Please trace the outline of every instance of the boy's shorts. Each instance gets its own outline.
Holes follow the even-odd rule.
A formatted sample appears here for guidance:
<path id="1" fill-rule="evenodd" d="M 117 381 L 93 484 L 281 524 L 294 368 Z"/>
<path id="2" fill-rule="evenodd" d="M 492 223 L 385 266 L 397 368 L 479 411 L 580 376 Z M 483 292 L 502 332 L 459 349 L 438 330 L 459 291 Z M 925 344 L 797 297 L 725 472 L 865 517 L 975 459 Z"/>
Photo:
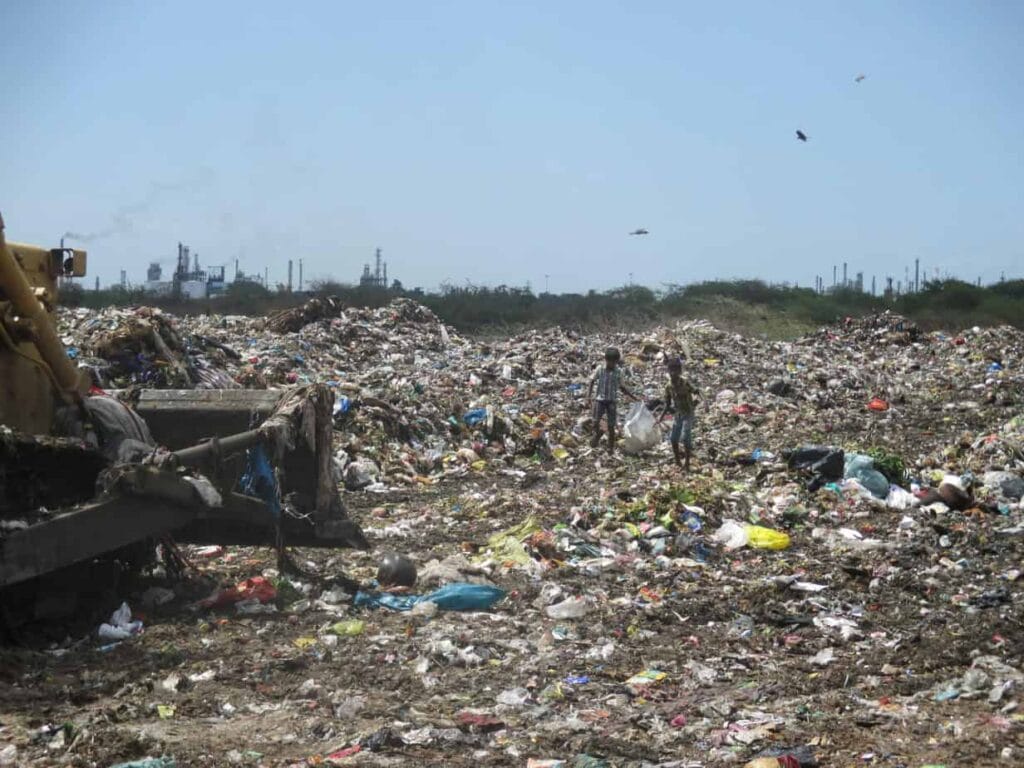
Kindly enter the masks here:
<path id="1" fill-rule="evenodd" d="M 607 419 L 609 424 L 615 424 L 617 416 L 617 405 L 616 401 L 596 400 L 594 406 L 594 417 L 595 423 L 599 424 L 603 415 L 607 414 Z"/>
<path id="2" fill-rule="evenodd" d="M 684 445 L 689 451 L 692 447 L 692 435 L 694 420 L 692 413 L 688 415 L 677 413 L 675 417 L 670 437 L 672 443 L 679 443 L 681 438 Z"/>

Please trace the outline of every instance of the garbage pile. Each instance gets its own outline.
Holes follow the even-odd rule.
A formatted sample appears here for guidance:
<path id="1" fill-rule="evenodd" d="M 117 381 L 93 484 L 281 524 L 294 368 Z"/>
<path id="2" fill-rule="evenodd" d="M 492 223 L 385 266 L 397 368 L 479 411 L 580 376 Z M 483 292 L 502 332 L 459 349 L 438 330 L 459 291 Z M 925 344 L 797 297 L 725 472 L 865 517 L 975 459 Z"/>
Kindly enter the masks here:
<path id="1" fill-rule="evenodd" d="M 10 658 L 0 747 L 25 760 L 107 761 L 175 759 L 179 765 L 786 766 L 1019 764 L 1022 759 L 1024 493 L 1024 335 L 1010 327 L 924 334 L 893 315 L 843 321 L 794 342 L 770 342 L 688 322 L 631 333 L 526 332 L 504 339 L 466 339 L 410 301 L 375 310 L 315 306 L 273 321 L 227 317 L 165 318 L 181 341 L 178 360 L 188 372 L 192 353 L 241 386 L 286 387 L 290 382 L 323 381 L 335 386 L 337 461 L 349 508 L 375 546 L 372 552 L 301 551 L 302 577 L 281 575 L 269 550 L 210 548 L 183 552 L 206 580 L 204 588 L 155 576 L 163 603 L 122 595 L 142 630 L 104 651 L 94 636 Z M 679 356 L 698 393 L 693 471 L 676 470 L 666 441 L 615 457 L 589 447 L 588 377 L 608 345 L 622 349 L 625 379 L 654 413 L 664 392 L 666 360 Z M 76 334 L 91 315 L 68 312 L 65 330 L 89 364 L 112 365 L 97 343 Z M 111 331 L 137 322 L 109 311 L 91 316 Z M 355 595 L 338 586 L 340 570 L 361 583 Z M 161 370 L 169 365 L 148 347 L 135 351 Z"/>

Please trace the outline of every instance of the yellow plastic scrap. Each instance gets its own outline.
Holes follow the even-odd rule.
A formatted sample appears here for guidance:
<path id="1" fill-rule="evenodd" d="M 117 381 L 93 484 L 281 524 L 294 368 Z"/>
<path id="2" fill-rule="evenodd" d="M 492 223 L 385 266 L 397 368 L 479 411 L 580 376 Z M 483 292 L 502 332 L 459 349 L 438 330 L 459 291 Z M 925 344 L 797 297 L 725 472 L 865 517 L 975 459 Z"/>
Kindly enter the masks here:
<path id="1" fill-rule="evenodd" d="M 634 687 L 642 687 L 658 683 L 667 677 L 667 673 L 658 670 L 648 669 L 634 675 L 626 681 L 626 685 Z"/>
<path id="2" fill-rule="evenodd" d="M 552 449 L 552 454 L 556 460 L 562 461 L 568 457 L 570 453 L 563 447 L 559 446 Z"/>
<path id="3" fill-rule="evenodd" d="M 478 472 L 482 471 L 486 468 L 487 464 L 486 460 L 481 459 L 473 462 L 470 465 L 473 470 Z"/>
<path id="4" fill-rule="evenodd" d="M 303 650 L 316 645 L 317 641 L 316 637 L 298 637 L 293 642 L 296 647 Z"/>
<path id="5" fill-rule="evenodd" d="M 790 538 L 787 534 L 765 527 L 753 525 L 747 525 L 745 528 L 747 535 L 749 544 L 752 548 L 775 550 L 783 550 L 788 548 L 791 542 Z"/>
<path id="6" fill-rule="evenodd" d="M 531 559 L 522 543 L 532 535 L 542 530 L 535 517 L 531 514 L 519 524 L 491 536 L 488 540 L 488 547 L 489 553 L 477 559 L 482 560 L 492 557 L 503 563 L 509 562 L 521 565 L 527 565 Z"/>
<path id="7" fill-rule="evenodd" d="M 158 705 L 157 708 L 158 715 L 160 719 L 169 719 L 174 717 L 177 708 L 173 705 Z"/>
<path id="8" fill-rule="evenodd" d="M 643 534 L 639 527 L 633 523 L 627 522 L 623 522 L 623 528 L 627 530 L 634 538 L 641 538 Z"/>

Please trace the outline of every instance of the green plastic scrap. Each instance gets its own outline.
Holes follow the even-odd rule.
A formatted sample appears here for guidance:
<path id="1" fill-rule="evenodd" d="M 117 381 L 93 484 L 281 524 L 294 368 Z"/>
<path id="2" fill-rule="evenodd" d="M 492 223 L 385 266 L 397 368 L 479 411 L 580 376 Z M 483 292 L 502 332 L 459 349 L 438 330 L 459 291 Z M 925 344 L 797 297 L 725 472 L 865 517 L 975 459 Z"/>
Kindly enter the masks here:
<path id="1" fill-rule="evenodd" d="M 346 637 L 356 636 L 362 634 L 365 628 L 365 623 L 361 620 L 351 619 L 338 622 L 332 625 L 328 631 L 332 634 L 339 636 Z"/>

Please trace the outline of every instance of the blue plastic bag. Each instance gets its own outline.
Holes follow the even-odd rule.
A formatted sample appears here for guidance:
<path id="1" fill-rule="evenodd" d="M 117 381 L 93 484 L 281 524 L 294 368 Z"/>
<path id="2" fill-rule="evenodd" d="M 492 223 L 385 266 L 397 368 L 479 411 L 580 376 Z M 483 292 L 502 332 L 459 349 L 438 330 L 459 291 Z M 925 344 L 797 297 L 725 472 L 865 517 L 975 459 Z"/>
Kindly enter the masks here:
<path id="1" fill-rule="evenodd" d="M 874 460 L 869 456 L 857 454 L 847 454 L 845 460 L 844 477 L 848 479 L 857 479 L 874 497 L 882 499 L 886 498 L 889 492 L 889 483 L 885 476 L 874 467 Z"/>
<path id="2" fill-rule="evenodd" d="M 246 466 L 239 483 L 239 488 L 244 494 L 256 497 L 264 501 L 276 521 L 281 516 L 280 496 L 275 474 L 265 450 L 260 443 L 252 448 L 248 449 L 246 455 Z"/>
<path id="3" fill-rule="evenodd" d="M 486 408 L 477 408 L 466 412 L 463 417 L 464 423 L 469 427 L 475 426 L 481 423 L 486 419 L 487 413 Z"/>
<path id="4" fill-rule="evenodd" d="M 487 610 L 506 595 L 505 591 L 496 587 L 467 583 L 453 583 L 444 586 L 433 592 L 423 595 L 401 595 L 385 593 L 358 591 L 354 599 L 354 605 L 372 608 L 382 607 L 397 611 L 408 611 L 421 602 L 434 602 L 440 610 L 463 611 L 480 611 Z"/>

